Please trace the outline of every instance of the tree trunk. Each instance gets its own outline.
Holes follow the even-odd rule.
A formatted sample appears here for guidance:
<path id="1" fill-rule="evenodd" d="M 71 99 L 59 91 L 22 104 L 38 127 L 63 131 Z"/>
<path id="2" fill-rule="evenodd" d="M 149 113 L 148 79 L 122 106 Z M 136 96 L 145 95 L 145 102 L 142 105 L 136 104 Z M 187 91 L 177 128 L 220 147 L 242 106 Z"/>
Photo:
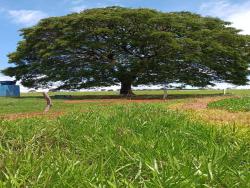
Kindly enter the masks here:
<path id="1" fill-rule="evenodd" d="M 44 111 L 45 113 L 49 111 L 52 105 L 52 101 L 48 94 L 45 92 L 43 92 L 43 95 L 46 101 L 47 105 Z"/>
<path id="2" fill-rule="evenodd" d="M 163 100 L 164 99 L 165 101 L 168 95 L 168 91 L 167 82 L 165 82 L 163 90 L 164 90 Z"/>
<path id="3" fill-rule="evenodd" d="M 164 88 L 164 93 L 163 98 L 165 101 L 168 95 L 168 91 L 167 88 Z"/>
<path id="4" fill-rule="evenodd" d="M 120 94 L 123 95 L 133 95 L 131 88 L 132 83 L 128 82 L 122 82 L 121 85 Z"/>
<path id="5" fill-rule="evenodd" d="M 226 95 L 226 89 L 223 89 L 223 95 Z"/>

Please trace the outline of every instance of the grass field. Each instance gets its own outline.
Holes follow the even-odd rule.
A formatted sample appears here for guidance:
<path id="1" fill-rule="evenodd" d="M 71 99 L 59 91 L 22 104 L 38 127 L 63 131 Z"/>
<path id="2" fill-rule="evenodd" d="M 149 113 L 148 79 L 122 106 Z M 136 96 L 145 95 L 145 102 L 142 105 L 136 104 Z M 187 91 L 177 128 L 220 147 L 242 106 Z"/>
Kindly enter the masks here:
<path id="1" fill-rule="evenodd" d="M 54 118 L 41 116 L 9 120 L 2 116 L 10 114 L 42 112 L 45 103 L 40 94 L 32 95 L 27 93 L 20 98 L 0 98 L 0 115 L 2 115 L 0 119 L 0 187 L 250 187 L 250 130 L 248 126 L 238 126 L 234 123 L 225 125 L 213 123 L 194 117 L 197 111 L 192 111 L 192 115 L 183 111 L 175 110 L 168 107 L 180 103 L 187 104 L 193 101 L 192 96 L 214 94 L 218 95 L 217 91 L 185 91 L 191 98 L 180 98 L 163 101 L 157 100 L 153 102 L 145 101 L 134 102 L 126 99 L 116 102 L 101 100 L 87 100 L 81 101 L 53 99 L 54 106 L 51 110 L 50 115 L 61 110 L 65 114 Z M 248 90 L 243 91 L 232 91 L 232 96 L 243 96 L 243 100 L 247 99 L 246 95 L 250 94 Z M 207 105 L 212 105 L 211 110 L 216 107 L 213 105 L 227 100 L 240 100 L 229 98 L 213 102 Z M 145 91 L 142 95 L 157 95 L 159 91 Z M 182 95 L 184 91 L 171 91 L 170 96 Z M 96 95 L 92 93 L 76 93 L 76 95 L 85 94 Z M 50 95 L 63 95 L 66 93 L 54 93 Z M 102 92 L 97 95 L 107 94 Z M 230 106 L 234 103 L 226 103 Z M 219 105 L 226 109 L 225 105 Z M 199 101 L 204 100 L 200 97 Z"/>
<path id="2" fill-rule="evenodd" d="M 235 98 L 225 99 L 211 103 L 210 105 L 209 103 L 209 107 L 212 108 L 224 109 L 230 111 L 236 112 L 238 111 L 242 111 L 246 112 L 250 111 L 250 97 L 243 97 L 239 98 Z"/>
<path id="3" fill-rule="evenodd" d="M 25 112 L 36 112 L 44 110 L 45 102 L 41 93 L 37 93 L 22 93 L 20 98 L 0 98 L 0 106 L 3 108 L 0 108 L 0 114 L 20 113 Z M 180 98 L 200 96 L 213 95 L 222 94 L 222 91 L 218 90 L 171 90 L 168 92 L 170 98 Z M 118 96 L 117 92 L 106 91 L 104 92 L 52 92 L 48 94 L 52 97 L 57 95 L 60 96 L 66 95 L 73 96 L 82 96 L 86 98 L 90 96 L 97 96 L 95 97 L 110 95 L 110 97 L 114 96 Z M 69 110 L 70 111 L 78 109 L 79 110 L 84 109 L 88 103 L 76 104 L 65 104 L 62 99 L 53 99 L 53 103 L 54 105 L 52 109 L 53 112 L 64 110 Z M 155 90 L 149 91 L 135 91 L 136 95 L 145 97 L 150 96 L 155 96 L 161 99 L 164 91 L 159 90 Z M 241 90 L 237 91 L 233 90 L 234 91 L 227 91 L 230 93 L 237 93 L 250 94 L 250 90 Z M 98 101 L 90 104 L 98 105 Z"/>
<path id="4" fill-rule="evenodd" d="M 13 98 L 1 99 L 0 97 L 0 107 L 1 105 L 0 111 L 0 115 L 7 114 L 15 113 L 32 112 L 41 112 L 44 110 L 45 106 L 45 101 L 42 97 L 38 97 L 30 98 L 23 97 L 19 98 Z M 70 111 L 83 108 L 87 105 L 83 104 L 79 105 L 75 104 L 67 104 L 62 100 L 53 100 L 53 107 L 51 110 L 52 112 L 61 111 L 65 111 L 69 110 Z"/>

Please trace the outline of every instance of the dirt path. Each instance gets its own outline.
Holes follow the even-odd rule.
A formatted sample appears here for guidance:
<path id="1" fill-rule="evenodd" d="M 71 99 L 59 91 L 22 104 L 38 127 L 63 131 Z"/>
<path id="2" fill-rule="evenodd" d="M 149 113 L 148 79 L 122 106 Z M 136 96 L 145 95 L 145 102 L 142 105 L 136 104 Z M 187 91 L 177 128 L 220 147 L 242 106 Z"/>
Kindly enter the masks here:
<path id="1" fill-rule="evenodd" d="M 207 108 L 208 103 L 224 99 L 227 98 L 231 98 L 229 97 L 209 97 L 205 98 L 202 98 L 189 100 L 182 103 L 177 104 L 173 105 L 171 105 L 169 109 L 192 112 L 190 113 L 193 119 L 202 119 L 206 121 L 211 122 L 223 124 L 247 125 L 250 126 L 250 112 L 231 112 L 224 110 Z"/>
<path id="2" fill-rule="evenodd" d="M 171 109 L 176 109 L 181 110 L 179 109 L 186 110 L 197 110 L 206 109 L 208 104 L 211 102 L 217 101 L 220 100 L 227 98 L 231 98 L 226 96 L 221 96 L 219 97 L 211 97 L 199 98 L 195 98 L 184 101 L 186 102 L 175 104 L 170 106 Z"/>
<path id="3" fill-rule="evenodd" d="M 64 114 L 64 112 L 51 112 L 47 113 L 41 112 L 28 112 L 26 113 L 20 113 L 10 114 L 0 115 L 0 119 L 9 120 L 23 119 L 27 118 L 38 117 L 45 117 L 51 119 L 58 117 Z"/>
<path id="4" fill-rule="evenodd" d="M 132 99 L 134 100 L 126 99 L 95 99 L 93 100 L 65 100 L 64 103 L 71 104 L 88 103 L 105 103 L 109 104 L 113 103 L 111 104 L 118 103 L 145 103 L 160 102 L 164 102 L 164 100 L 160 99 L 142 99 L 144 100 L 138 99 Z"/>

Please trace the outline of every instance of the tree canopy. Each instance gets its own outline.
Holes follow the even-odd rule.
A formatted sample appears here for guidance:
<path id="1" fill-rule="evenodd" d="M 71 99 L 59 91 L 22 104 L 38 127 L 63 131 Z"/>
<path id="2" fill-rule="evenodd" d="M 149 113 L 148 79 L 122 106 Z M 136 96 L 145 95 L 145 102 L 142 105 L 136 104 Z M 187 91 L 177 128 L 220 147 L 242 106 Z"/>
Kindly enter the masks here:
<path id="1" fill-rule="evenodd" d="M 240 30 L 231 27 L 231 23 L 212 17 L 205 17 L 188 12 L 176 12 L 166 13 L 148 9 L 133 9 L 118 7 L 109 7 L 86 10 L 80 13 L 75 13 L 60 17 L 53 17 L 41 20 L 37 25 L 20 30 L 23 38 L 19 43 L 17 49 L 14 53 L 9 54 L 9 62 L 16 66 L 5 69 L 3 73 L 10 76 L 14 76 L 26 87 L 48 87 L 57 81 L 58 89 L 76 89 L 100 86 L 121 85 L 121 94 L 126 94 L 131 89 L 131 85 L 173 83 L 179 83 L 202 87 L 218 82 L 226 82 L 238 85 L 245 85 L 247 80 L 249 61 L 249 37 L 239 34 Z"/>

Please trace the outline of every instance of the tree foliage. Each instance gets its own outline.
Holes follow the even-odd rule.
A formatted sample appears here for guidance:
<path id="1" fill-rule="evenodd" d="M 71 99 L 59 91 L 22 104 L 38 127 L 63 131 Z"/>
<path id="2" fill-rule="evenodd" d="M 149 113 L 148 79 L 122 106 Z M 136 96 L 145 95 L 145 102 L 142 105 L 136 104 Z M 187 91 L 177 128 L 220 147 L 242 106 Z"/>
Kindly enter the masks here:
<path id="1" fill-rule="evenodd" d="M 35 26 L 20 30 L 23 40 L 19 42 L 16 52 L 9 54 L 9 62 L 16 65 L 3 71 L 6 75 L 15 76 L 17 80 L 21 80 L 23 85 L 29 87 L 47 87 L 57 81 L 60 89 L 74 89 L 122 84 L 121 93 L 125 94 L 131 89 L 131 85 L 147 84 L 178 83 L 201 87 L 211 85 L 215 82 L 227 82 L 239 85 L 245 84 L 247 80 L 249 57 L 249 37 L 239 34 L 240 31 L 230 26 L 230 23 L 217 18 L 205 17 L 188 12 L 176 12 L 166 13 L 148 9 L 133 9 L 117 7 L 109 7 L 105 8 L 91 9 L 85 11 L 64 16 L 44 19 Z"/>

